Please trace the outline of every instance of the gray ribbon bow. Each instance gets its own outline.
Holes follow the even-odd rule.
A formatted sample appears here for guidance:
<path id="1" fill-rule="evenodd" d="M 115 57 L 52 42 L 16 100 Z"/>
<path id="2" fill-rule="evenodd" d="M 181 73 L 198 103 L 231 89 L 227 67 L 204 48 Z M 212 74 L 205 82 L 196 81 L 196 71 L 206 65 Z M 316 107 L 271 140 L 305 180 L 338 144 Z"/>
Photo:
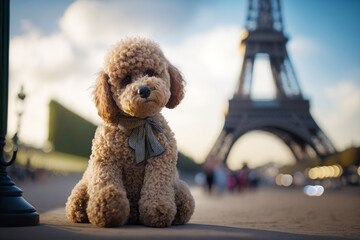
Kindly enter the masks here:
<path id="1" fill-rule="evenodd" d="M 170 140 L 162 128 L 151 118 L 142 119 L 136 118 L 120 118 L 118 126 L 123 132 L 128 133 L 130 132 L 130 134 L 128 142 L 130 147 L 135 150 L 136 163 L 138 164 L 148 158 L 154 157 L 162 154 L 165 150 L 159 142 L 152 129 L 154 128 L 160 131 L 164 134 L 168 141 Z"/>

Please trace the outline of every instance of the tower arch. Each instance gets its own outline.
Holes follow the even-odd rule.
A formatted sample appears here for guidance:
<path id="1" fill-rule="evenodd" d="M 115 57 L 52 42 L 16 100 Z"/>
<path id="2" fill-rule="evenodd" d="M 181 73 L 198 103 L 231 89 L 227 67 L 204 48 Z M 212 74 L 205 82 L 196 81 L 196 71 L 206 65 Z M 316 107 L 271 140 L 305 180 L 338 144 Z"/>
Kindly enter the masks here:
<path id="1" fill-rule="evenodd" d="M 246 29 L 240 44 L 243 55 L 243 62 L 238 83 L 233 96 L 229 101 L 229 106 L 222 131 L 208 155 L 216 155 L 219 160 L 226 161 L 230 150 L 236 140 L 240 138 L 245 133 L 256 129 L 266 131 L 276 135 L 286 143 L 298 161 L 311 158 L 316 155 L 323 157 L 336 152 L 334 145 L 316 123 L 310 113 L 310 101 L 304 98 L 294 69 L 287 52 L 286 45 L 288 37 L 284 36 L 280 0 L 249 0 Z M 253 99 L 251 93 L 253 78 L 254 62 L 256 54 L 265 54 L 269 56 L 272 77 L 276 90 L 276 98 L 266 101 Z"/>
<path id="2" fill-rule="evenodd" d="M 283 140 L 276 135 L 268 131 L 261 130 L 252 130 L 242 135 L 242 136 L 235 140 L 229 151 L 229 155 L 225 161 L 228 167 L 233 170 L 238 170 L 245 162 L 249 167 L 254 168 L 266 164 L 270 162 L 281 165 L 286 164 L 286 165 L 295 163 L 296 159 L 290 148 L 285 144 Z"/>

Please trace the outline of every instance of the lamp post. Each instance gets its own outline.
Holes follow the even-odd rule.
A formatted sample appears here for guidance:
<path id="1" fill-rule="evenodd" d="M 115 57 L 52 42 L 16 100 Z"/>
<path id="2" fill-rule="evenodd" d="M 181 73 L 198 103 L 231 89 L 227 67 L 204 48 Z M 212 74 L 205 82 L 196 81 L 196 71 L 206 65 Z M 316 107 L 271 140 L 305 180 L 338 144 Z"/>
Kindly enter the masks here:
<path id="1" fill-rule="evenodd" d="M 39 216 L 34 207 L 29 204 L 22 196 L 22 190 L 18 188 L 8 175 L 6 169 L 6 167 L 12 164 L 16 158 L 17 148 L 14 152 L 10 161 L 6 161 L 4 152 L 5 140 L 7 129 L 8 90 L 8 81 L 9 59 L 9 15 L 10 5 L 9 0 L 1 0 L 0 3 L 0 48 L 0 74 L 1 72 L 0 81 L 0 126 L 0 226 L 28 226 L 37 225 L 39 222 Z"/>
<path id="2" fill-rule="evenodd" d="M 16 132 L 12 138 L 14 145 L 18 145 L 18 137 L 20 130 L 21 124 L 21 120 L 24 110 L 24 100 L 26 96 L 25 92 L 24 94 L 24 88 L 22 84 L 20 91 L 17 96 L 18 105 L 18 109 L 17 113 L 18 115 L 17 128 Z"/>

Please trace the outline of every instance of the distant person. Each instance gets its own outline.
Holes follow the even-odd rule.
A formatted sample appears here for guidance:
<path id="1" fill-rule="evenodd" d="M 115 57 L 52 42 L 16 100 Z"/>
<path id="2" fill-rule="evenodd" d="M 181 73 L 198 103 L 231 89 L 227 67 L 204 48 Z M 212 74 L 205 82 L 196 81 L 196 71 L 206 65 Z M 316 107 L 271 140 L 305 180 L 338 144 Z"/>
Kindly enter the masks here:
<path id="1" fill-rule="evenodd" d="M 32 168 L 31 165 L 31 161 L 29 157 L 28 156 L 25 168 L 25 173 L 26 177 L 29 177 L 33 182 L 35 179 L 35 173 Z"/>
<path id="2" fill-rule="evenodd" d="M 247 163 L 244 163 L 242 168 L 240 170 L 238 174 L 238 187 L 239 191 L 240 191 L 244 190 L 248 188 L 248 179 L 249 169 L 247 165 Z"/>
<path id="3" fill-rule="evenodd" d="M 209 193 L 211 194 L 214 181 L 214 171 L 216 160 L 214 156 L 210 156 L 204 163 L 203 166 L 203 170 L 206 176 L 206 188 Z"/>
<path id="4" fill-rule="evenodd" d="M 222 162 L 218 162 L 215 167 L 214 174 L 214 176 L 215 182 L 218 188 L 218 193 L 219 195 L 223 194 L 226 189 L 227 177 L 227 169 L 224 163 Z"/>
<path id="5" fill-rule="evenodd" d="M 236 172 L 231 172 L 229 175 L 228 179 L 227 180 L 227 187 L 231 193 L 232 192 L 236 189 L 236 188 L 238 184 L 238 181 Z"/>
<path id="6" fill-rule="evenodd" d="M 258 184 L 259 186 L 259 181 L 260 181 L 259 177 L 256 171 L 251 169 L 249 169 L 248 176 L 248 180 L 249 188 L 257 188 Z"/>

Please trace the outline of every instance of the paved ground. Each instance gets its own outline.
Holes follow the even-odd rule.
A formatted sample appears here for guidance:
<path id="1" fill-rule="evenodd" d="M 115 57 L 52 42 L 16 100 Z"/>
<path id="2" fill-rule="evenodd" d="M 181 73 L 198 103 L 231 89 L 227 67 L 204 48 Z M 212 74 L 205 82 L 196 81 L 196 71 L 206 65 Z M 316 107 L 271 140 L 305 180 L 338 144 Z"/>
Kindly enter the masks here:
<path id="1" fill-rule="evenodd" d="M 309 197 L 303 194 L 302 189 L 261 188 L 255 191 L 238 194 L 227 194 L 223 196 L 208 196 L 199 188 L 193 186 L 192 191 L 196 201 L 196 210 L 189 224 L 162 229 L 139 226 L 126 226 L 115 228 L 101 229 L 88 224 L 71 224 L 66 220 L 64 210 L 64 203 L 72 188 L 80 177 L 78 174 L 65 177 L 61 176 L 51 178 L 46 181 L 34 184 L 16 184 L 23 189 L 25 199 L 35 206 L 40 214 L 40 225 L 33 227 L 7 228 L 0 228 L 0 240 L 15 239 L 152 239 L 299 239 L 320 239 L 325 240 L 360 239 L 360 188 L 357 187 L 326 191 L 322 197 Z"/>

